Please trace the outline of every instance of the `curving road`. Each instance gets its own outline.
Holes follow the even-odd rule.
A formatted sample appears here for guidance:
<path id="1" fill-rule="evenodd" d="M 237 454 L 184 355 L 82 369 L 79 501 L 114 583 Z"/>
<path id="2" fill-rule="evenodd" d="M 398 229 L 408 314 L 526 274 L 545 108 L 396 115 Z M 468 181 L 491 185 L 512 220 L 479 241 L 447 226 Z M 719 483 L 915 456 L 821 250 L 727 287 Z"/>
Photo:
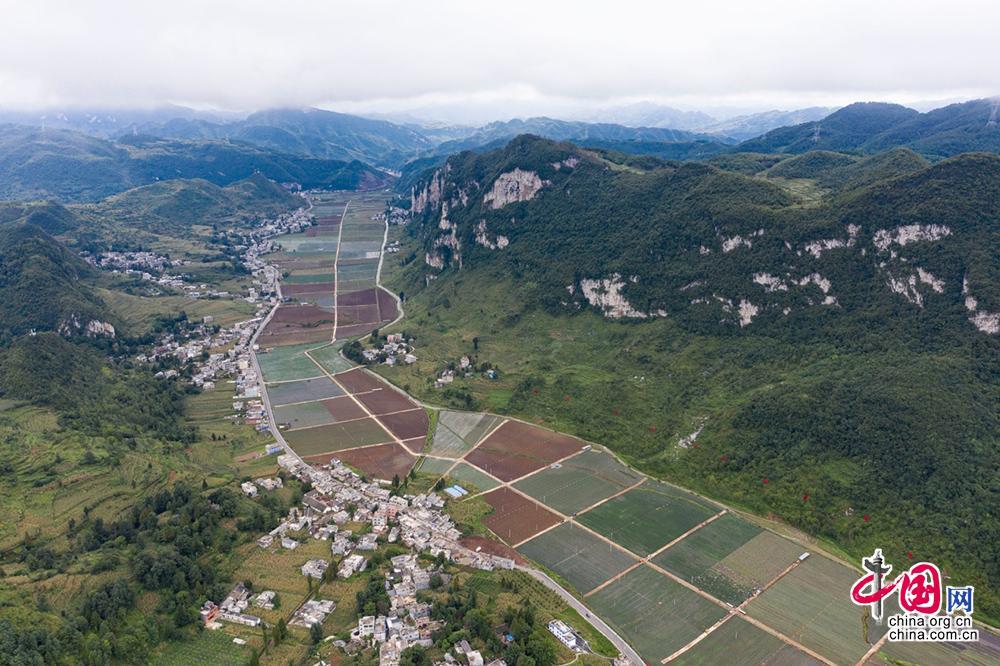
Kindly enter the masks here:
<path id="1" fill-rule="evenodd" d="M 515 568 L 532 576 L 561 597 L 569 606 L 575 610 L 617 647 L 620 652 L 631 660 L 637 666 L 645 663 L 635 650 L 598 616 L 592 613 L 590 609 L 545 573 L 536 569 L 515 564 Z"/>

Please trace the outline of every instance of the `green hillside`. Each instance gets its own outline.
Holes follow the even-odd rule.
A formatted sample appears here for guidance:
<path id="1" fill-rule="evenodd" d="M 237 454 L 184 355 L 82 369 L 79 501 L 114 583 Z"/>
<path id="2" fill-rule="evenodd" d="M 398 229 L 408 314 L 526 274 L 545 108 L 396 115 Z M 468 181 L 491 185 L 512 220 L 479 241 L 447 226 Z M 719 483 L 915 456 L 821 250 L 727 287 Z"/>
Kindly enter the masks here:
<path id="1" fill-rule="evenodd" d="M 159 139 L 146 136 L 131 136 L 115 142 L 69 131 L 0 124 L 0 199 L 54 199 L 66 202 L 95 201 L 137 186 L 169 179 L 203 179 L 222 187 L 258 173 L 278 182 L 296 182 L 305 187 L 352 189 L 383 186 L 388 180 L 385 175 L 357 161 L 342 161 L 286 155 L 245 143 L 222 141 L 183 141 Z"/>
<path id="2" fill-rule="evenodd" d="M 875 153 L 897 147 L 906 147 L 930 158 L 938 159 L 972 151 L 1000 152 L 1000 126 L 996 122 L 997 100 L 981 99 L 948 106 L 923 113 L 895 104 L 875 103 L 856 103 L 843 108 L 820 120 L 779 128 L 740 144 L 739 150 L 744 151 L 794 153 L 821 150 Z"/>
<path id="3" fill-rule="evenodd" d="M 302 200 L 258 174 L 223 188 L 201 179 L 181 180 L 167 180 L 129 190 L 110 197 L 86 209 L 89 213 L 135 230 L 178 231 L 196 224 L 217 224 L 223 221 L 242 217 L 265 218 L 294 209 L 302 204 Z"/>
<path id="4" fill-rule="evenodd" d="M 781 184 L 700 164 L 667 165 L 650 171 L 622 168 L 597 153 L 523 136 L 500 152 L 457 155 L 417 186 L 411 204 L 418 220 L 408 228 L 412 253 L 402 252 L 394 286 L 407 294 L 408 329 L 418 340 L 423 364 L 393 376 L 429 400 L 478 404 L 561 427 L 612 447 L 641 467 L 762 513 L 771 513 L 858 556 L 876 546 L 940 560 L 951 575 L 983 585 L 981 609 L 994 619 L 1000 616 L 995 593 L 999 579 L 996 523 L 976 513 L 998 503 L 998 335 L 982 323 L 999 310 L 995 223 L 1000 216 L 1000 157 L 966 154 L 929 167 L 905 151 L 861 160 L 824 156 L 797 175 L 851 190 L 849 198 L 832 193 L 807 206 Z M 500 380 L 459 379 L 442 394 L 427 383 L 428 377 L 463 353 L 500 367 Z M 977 300 L 974 313 L 965 304 L 969 293 Z"/>
<path id="5" fill-rule="evenodd" d="M 11 336 L 22 335 L 32 331 L 63 331 L 71 335 L 86 334 L 89 322 L 106 322 L 112 319 L 103 303 L 84 282 L 95 274 L 89 266 L 41 228 L 26 222 L 0 223 L 0 344 Z"/>

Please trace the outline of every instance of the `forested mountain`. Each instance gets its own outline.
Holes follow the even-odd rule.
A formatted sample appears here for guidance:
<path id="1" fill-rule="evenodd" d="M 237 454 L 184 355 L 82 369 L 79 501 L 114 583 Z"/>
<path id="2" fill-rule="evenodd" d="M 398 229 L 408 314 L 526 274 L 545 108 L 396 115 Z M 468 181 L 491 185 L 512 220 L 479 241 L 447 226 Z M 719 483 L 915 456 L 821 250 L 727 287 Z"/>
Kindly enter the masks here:
<path id="1" fill-rule="evenodd" d="M 410 329 L 417 338 L 437 340 L 445 329 L 476 337 L 479 360 L 507 365 L 507 383 L 494 394 L 488 384 L 469 396 L 523 417 L 544 419 L 611 446 L 641 467 L 804 528 L 859 555 L 876 547 L 914 550 L 983 585 L 983 611 L 995 616 L 998 567 L 996 522 L 979 518 L 974 507 L 997 506 L 998 456 L 1000 285 L 996 224 L 1000 216 L 1000 156 L 980 153 L 962 155 L 931 165 L 905 149 L 861 158 L 830 153 L 810 153 L 776 162 L 768 156 L 744 155 L 717 163 L 741 168 L 742 173 L 702 163 L 626 163 L 564 143 L 521 136 L 499 152 L 457 154 L 412 188 L 413 241 L 419 248 L 398 283 L 425 324 Z M 519 349 L 516 358 L 490 356 L 489 348 Z M 826 194 L 805 197 L 803 182 Z M 928 535 L 917 545 L 908 540 L 915 533 Z"/>
<path id="2" fill-rule="evenodd" d="M 222 188 L 202 179 L 166 180 L 128 190 L 91 205 L 83 210 L 137 231 L 146 230 L 182 232 L 191 225 L 222 221 L 237 216 L 264 218 L 288 211 L 300 205 L 303 201 L 261 175 L 255 175 Z"/>
<path id="3" fill-rule="evenodd" d="M 837 109 L 826 107 L 810 107 L 788 111 L 782 111 L 776 110 L 742 115 L 703 125 L 698 127 L 696 131 L 727 137 L 741 141 L 760 136 L 776 128 L 816 121 L 826 117 Z"/>
<path id="4" fill-rule="evenodd" d="M 659 127 L 635 127 L 606 123 L 591 123 L 567 121 L 543 117 L 532 118 L 490 123 L 466 138 L 442 143 L 434 149 L 434 154 L 448 154 L 507 141 L 519 135 L 530 134 L 553 140 L 568 141 L 582 145 L 606 147 L 610 144 L 620 145 L 637 144 L 688 144 L 697 142 L 724 143 L 720 138 L 686 131 Z"/>
<path id="5" fill-rule="evenodd" d="M 362 163 L 291 156 L 241 143 L 167 140 L 134 135 L 115 142 L 69 131 L 8 125 L 0 127 L 0 198 L 21 200 L 49 198 L 65 201 L 94 201 L 136 186 L 167 179 L 186 178 L 202 178 L 218 185 L 225 185 L 259 173 L 278 182 L 296 182 L 305 187 L 325 187 L 348 189 L 382 186 L 389 180 L 386 175 Z"/>
<path id="6" fill-rule="evenodd" d="M 358 160 L 381 166 L 397 166 L 413 155 L 432 146 L 432 142 L 418 131 L 395 123 L 317 109 L 274 109 L 255 113 L 242 120 L 225 123 L 219 123 L 196 119 L 176 119 L 163 123 L 142 125 L 141 132 L 167 138 L 186 139 L 225 139 L 242 142 L 287 154 L 345 161 Z"/>
<path id="7" fill-rule="evenodd" d="M 814 150 L 833 150 L 872 153 L 896 147 L 908 147 L 926 156 L 940 158 L 971 151 L 1000 152 L 1000 127 L 997 116 L 999 102 L 995 99 L 981 99 L 947 106 L 923 114 L 896 104 L 870 103 L 856 103 L 843 108 L 822 119 L 773 130 L 762 136 L 740 144 L 739 151 L 799 153 Z"/>
<path id="8" fill-rule="evenodd" d="M 14 336 L 27 334 L 32 331 L 50 331 L 73 335 L 103 336 L 114 335 L 114 329 L 108 326 L 112 317 L 104 304 L 86 283 L 86 279 L 95 277 L 93 269 L 40 227 L 29 221 L 38 211 L 30 211 L 19 221 L 0 222 L 0 345 Z"/>
<path id="9" fill-rule="evenodd" d="M 799 206 L 793 193 L 770 182 L 696 163 L 673 164 L 644 173 L 618 168 L 601 156 L 570 146 L 522 136 L 500 152 L 459 155 L 414 190 L 413 212 L 434 217 L 440 228 L 430 227 L 424 244 L 432 263 L 446 265 L 488 256 L 533 276 L 541 303 L 572 308 L 598 304 L 606 290 L 622 301 L 605 309 L 654 316 L 657 311 L 705 324 L 718 320 L 779 332 L 801 317 L 843 320 L 890 303 L 909 303 L 914 320 L 934 322 L 947 311 L 956 331 L 974 331 L 963 309 L 963 281 L 985 278 L 969 263 L 976 247 L 988 250 L 994 240 L 988 223 L 1000 216 L 1000 158 L 983 154 L 962 156 L 929 168 L 917 155 L 904 150 L 862 160 L 837 153 L 810 153 L 772 165 L 765 175 L 812 179 L 833 189 L 866 185 L 873 188 L 855 200 L 808 207 Z M 985 294 L 979 304 L 990 312 L 1000 311 L 1000 301 Z M 897 204 L 874 215 L 877 198 L 892 196 Z M 810 278 L 800 287 L 778 284 L 819 273 L 817 285 Z M 488 249 L 496 236 L 509 242 L 503 253 Z M 605 284 L 594 293 L 582 286 L 596 280 Z M 775 276 L 773 284 L 764 282 L 763 274 Z M 743 302 L 745 313 L 739 317 L 736 305 Z"/>

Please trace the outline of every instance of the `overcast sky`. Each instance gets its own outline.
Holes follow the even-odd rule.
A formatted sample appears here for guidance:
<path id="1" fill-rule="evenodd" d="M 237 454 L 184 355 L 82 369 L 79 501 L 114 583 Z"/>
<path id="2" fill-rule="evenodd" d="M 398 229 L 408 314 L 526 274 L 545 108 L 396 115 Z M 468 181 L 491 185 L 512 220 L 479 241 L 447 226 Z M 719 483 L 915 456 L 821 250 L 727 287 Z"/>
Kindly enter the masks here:
<path id="1" fill-rule="evenodd" d="M 645 2 L 630 0 L 561 2 L 549 0 L 453 1 L 143 0 L 0 0 L 0 108 L 129 107 L 174 103 L 230 110 L 309 105 L 354 112 L 398 111 L 433 108 L 499 117 L 588 109 L 646 99 L 683 108 L 787 108 L 840 105 L 857 100 L 921 101 L 981 97 L 1000 93 L 1000 54 L 995 46 L 1000 27 L 1000 3 L 995 1 L 797 0 Z"/>

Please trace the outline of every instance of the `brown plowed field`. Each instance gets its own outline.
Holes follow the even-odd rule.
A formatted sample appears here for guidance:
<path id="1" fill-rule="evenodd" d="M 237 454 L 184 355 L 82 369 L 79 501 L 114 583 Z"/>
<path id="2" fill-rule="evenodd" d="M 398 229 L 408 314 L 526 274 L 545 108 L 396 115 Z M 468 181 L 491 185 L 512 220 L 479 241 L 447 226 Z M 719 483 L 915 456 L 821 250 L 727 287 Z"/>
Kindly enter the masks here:
<path id="1" fill-rule="evenodd" d="M 340 303 L 340 297 L 338 297 L 338 324 L 347 326 L 357 324 L 370 324 L 373 329 L 380 323 L 377 305 L 346 306 Z"/>
<path id="2" fill-rule="evenodd" d="M 333 287 L 332 283 L 326 283 L 318 282 L 316 283 L 307 283 L 282 285 L 282 293 L 286 296 L 296 296 L 305 294 L 333 292 Z"/>
<path id="3" fill-rule="evenodd" d="M 289 329 L 279 332 L 266 329 L 262 333 L 259 340 L 261 346 L 279 346 L 318 342 L 328 342 L 332 333 L 332 326 L 313 329 Z"/>
<path id="4" fill-rule="evenodd" d="M 391 294 L 385 290 L 380 288 L 378 291 L 378 303 L 382 321 L 391 322 L 398 316 L 398 312 L 395 300 Z"/>
<path id="5" fill-rule="evenodd" d="M 360 369 L 356 369 L 335 375 L 336 381 L 342 385 L 351 393 L 359 393 L 384 388 L 382 382 Z"/>
<path id="6" fill-rule="evenodd" d="M 422 407 L 408 411 L 379 416 L 379 420 L 398 438 L 403 440 L 417 438 L 425 439 L 429 425 L 429 419 Z"/>
<path id="7" fill-rule="evenodd" d="M 426 437 L 417 437 L 419 438 L 408 439 L 403 441 L 403 443 L 412 453 L 418 454 L 422 452 L 426 439 Z"/>
<path id="8" fill-rule="evenodd" d="M 271 320 L 270 324 L 333 324 L 333 314 L 314 305 L 282 305 L 275 313 Z"/>
<path id="9" fill-rule="evenodd" d="M 496 430 L 474 450 L 466 456 L 466 460 L 505 481 L 510 481 L 521 477 L 579 450 L 584 446 L 583 442 L 569 436 L 515 421 L 509 421 Z"/>
<path id="10" fill-rule="evenodd" d="M 350 396 L 343 396 L 322 401 L 324 406 L 334 419 L 338 422 L 360 418 L 364 418 L 366 414 L 362 408 Z"/>
<path id="11" fill-rule="evenodd" d="M 403 447 L 395 443 L 391 443 L 343 451 L 335 455 L 343 462 L 359 469 L 371 478 L 391 480 L 395 474 L 401 478 L 405 477 L 416 461 L 416 457 L 411 454 Z"/>
<path id="12" fill-rule="evenodd" d="M 376 289 L 368 289 L 358 291 L 343 293 L 338 296 L 338 306 L 374 305 L 377 303 L 377 296 Z"/>
<path id="13" fill-rule="evenodd" d="M 485 517 L 484 522 L 490 529 L 508 544 L 513 545 L 531 537 L 544 529 L 560 522 L 560 517 L 538 504 L 505 486 L 481 496 L 494 508 L 494 512 Z"/>
<path id="14" fill-rule="evenodd" d="M 357 398 L 361 402 L 372 412 L 377 415 L 386 414 L 414 409 L 417 405 L 404 395 L 390 388 L 384 388 L 381 390 L 375 390 L 357 394 Z"/>

